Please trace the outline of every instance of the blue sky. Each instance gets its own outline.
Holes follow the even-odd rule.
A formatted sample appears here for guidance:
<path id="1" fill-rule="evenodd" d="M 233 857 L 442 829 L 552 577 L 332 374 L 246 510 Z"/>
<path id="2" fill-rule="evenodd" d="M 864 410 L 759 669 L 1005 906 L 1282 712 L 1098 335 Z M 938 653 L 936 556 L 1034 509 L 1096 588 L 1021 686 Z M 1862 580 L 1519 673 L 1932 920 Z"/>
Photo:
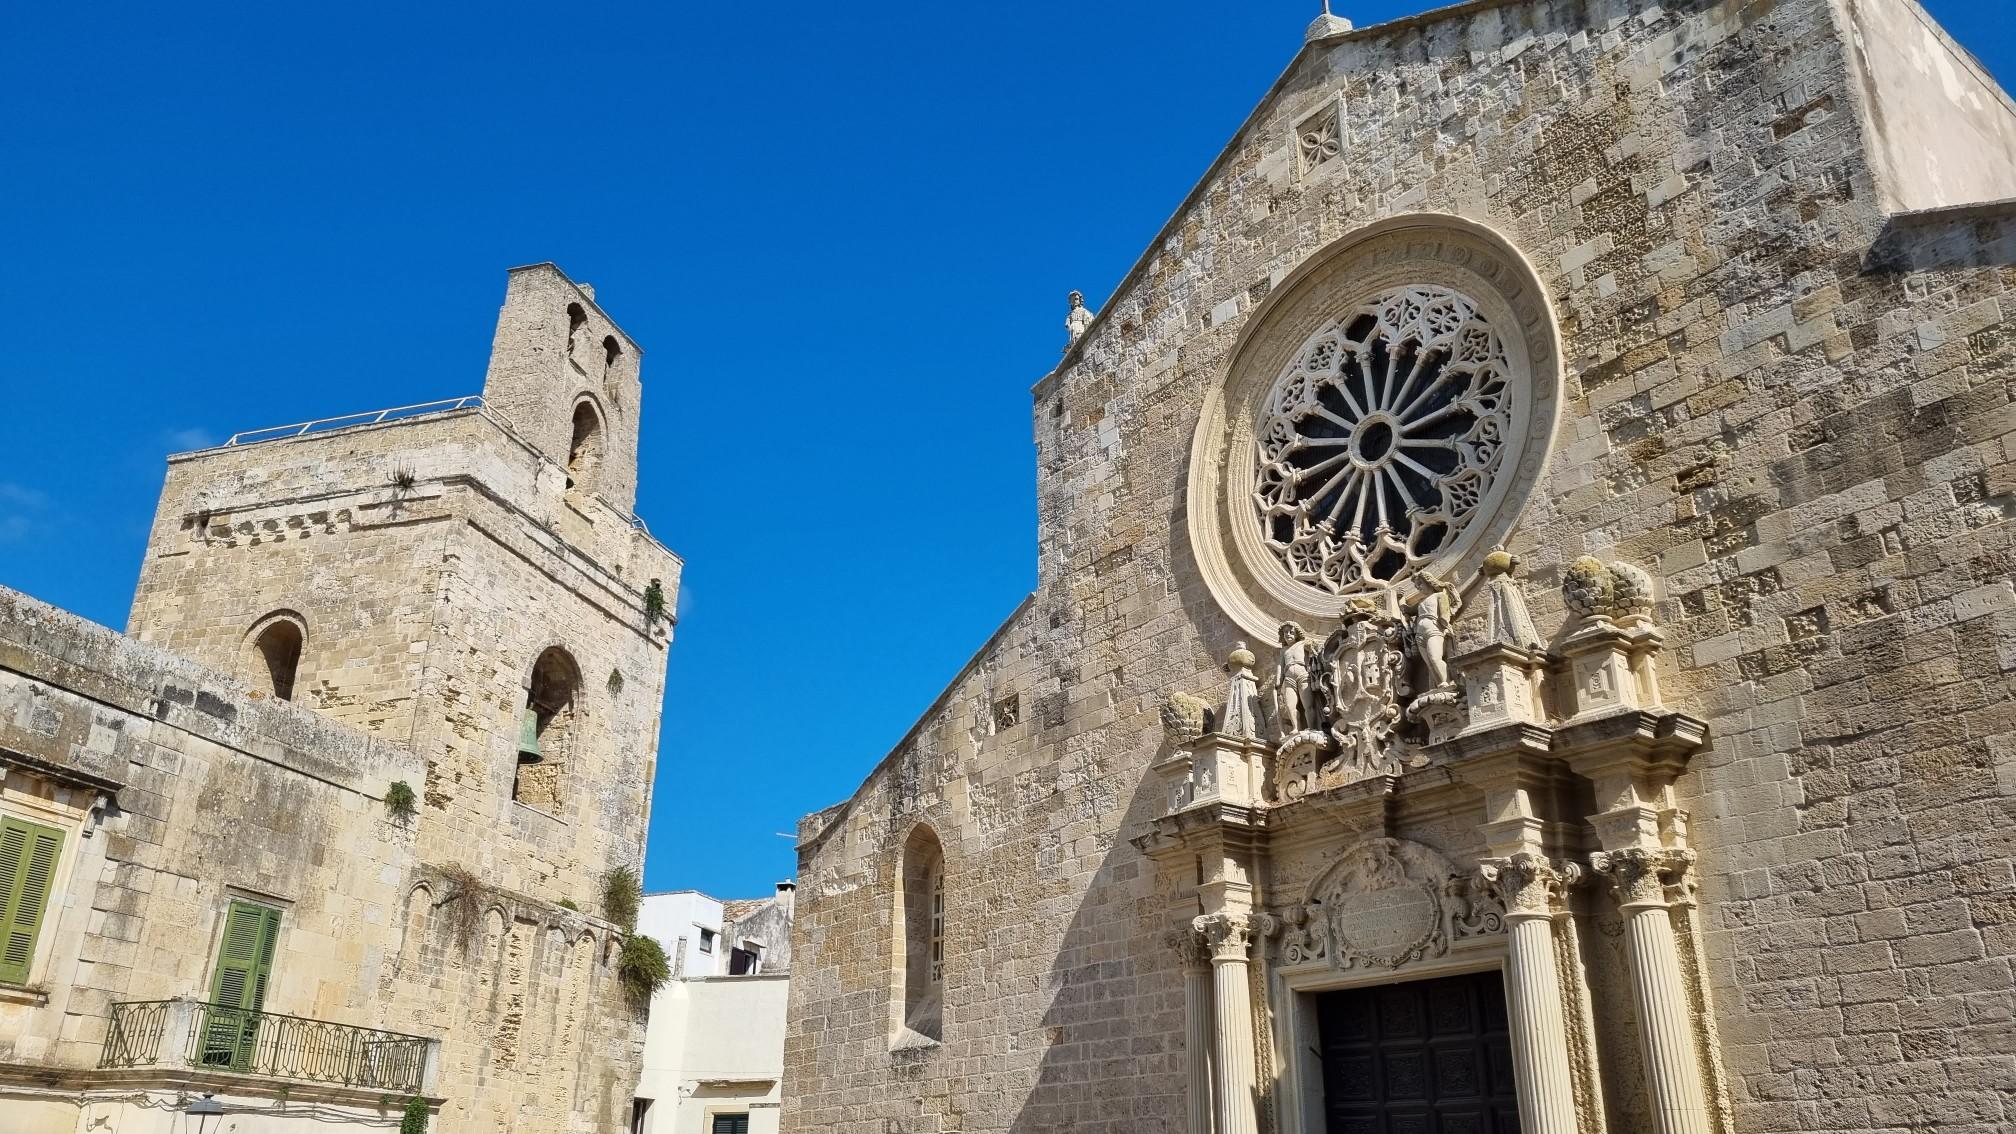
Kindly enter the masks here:
<path id="1" fill-rule="evenodd" d="M 1034 582 L 1034 475 L 1028 388 L 1058 358 L 1067 290 L 1104 298 L 1297 48 L 1315 1 L 956 4 L 490 6 L 396 5 L 21 5 L 0 40 L 0 337 L 0 447 L 0 582 L 122 628 L 166 454 L 244 429 L 477 392 L 507 266 L 550 259 L 586 282 L 645 349 L 641 514 L 689 564 L 671 659 L 647 885 L 753 896 L 793 872 L 796 817 L 846 797 Z M 1990 0 L 1931 0 L 1932 11 L 2007 82 L 2016 72 L 2016 36 Z M 1421 0 L 1337 5 L 1361 25 L 1424 9 Z"/>

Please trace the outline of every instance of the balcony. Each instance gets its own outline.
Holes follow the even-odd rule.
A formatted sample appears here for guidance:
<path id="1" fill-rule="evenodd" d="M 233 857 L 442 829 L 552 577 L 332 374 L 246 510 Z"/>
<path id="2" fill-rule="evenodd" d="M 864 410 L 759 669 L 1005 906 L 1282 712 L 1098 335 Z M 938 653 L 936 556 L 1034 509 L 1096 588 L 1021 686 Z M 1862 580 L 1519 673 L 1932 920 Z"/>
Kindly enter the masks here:
<path id="1" fill-rule="evenodd" d="M 437 1039 L 272 1013 L 248 1011 L 185 999 L 113 1003 L 110 1024 L 98 1067 L 102 1069 L 172 1068 L 330 1085 L 402 1096 L 429 1095 L 440 1048 Z"/>

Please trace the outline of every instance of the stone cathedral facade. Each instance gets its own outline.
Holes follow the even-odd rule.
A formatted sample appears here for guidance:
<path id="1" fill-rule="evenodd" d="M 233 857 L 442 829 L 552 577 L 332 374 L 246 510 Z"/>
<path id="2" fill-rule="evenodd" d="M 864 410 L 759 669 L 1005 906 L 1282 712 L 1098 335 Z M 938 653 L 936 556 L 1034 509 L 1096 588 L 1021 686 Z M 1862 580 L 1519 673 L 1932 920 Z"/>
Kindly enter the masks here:
<path id="1" fill-rule="evenodd" d="M 1910 0 L 1481 0 L 1363 30 L 1328 15 L 1098 314 L 1074 302 L 1065 357 L 1037 386 L 1039 585 L 852 797 L 802 823 L 785 1128 L 887 1134 L 1054 1130 L 1207 1134 L 1758 1134 L 1777 1131 L 2002 1131 L 2016 1124 L 2016 807 L 2016 405 L 2016 104 Z"/>
<path id="2" fill-rule="evenodd" d="M 644 1010 L 620 986 L 617 961 L 627 928 L 605 915 L 601 883 L 610 868 L 642 864 L 679 560 L 634 517 L 641 353 L 585 288 L 548 263 L 512 270 L 481 396 L 242 434 L 221 446 L 171 457 L 125 636 L 0 588 L 0 1129 L 15 1134 L 212 1131 L 392 1130 L 417 1102 L 446 1134 L 627 1130 L 644 1042 Z"/>

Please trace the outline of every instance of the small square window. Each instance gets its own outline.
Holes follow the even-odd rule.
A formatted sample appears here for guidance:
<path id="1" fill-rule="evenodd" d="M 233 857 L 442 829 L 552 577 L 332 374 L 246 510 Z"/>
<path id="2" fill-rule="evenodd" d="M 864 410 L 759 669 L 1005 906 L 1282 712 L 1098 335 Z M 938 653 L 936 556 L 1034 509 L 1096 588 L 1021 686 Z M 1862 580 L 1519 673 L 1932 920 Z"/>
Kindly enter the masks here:
<path id="1" fill-rule="evenodd" d="M 699 952 L 711 954 L 715 951 L 715 931 L 703 928 L 700 932 L 699 939 Z"/>

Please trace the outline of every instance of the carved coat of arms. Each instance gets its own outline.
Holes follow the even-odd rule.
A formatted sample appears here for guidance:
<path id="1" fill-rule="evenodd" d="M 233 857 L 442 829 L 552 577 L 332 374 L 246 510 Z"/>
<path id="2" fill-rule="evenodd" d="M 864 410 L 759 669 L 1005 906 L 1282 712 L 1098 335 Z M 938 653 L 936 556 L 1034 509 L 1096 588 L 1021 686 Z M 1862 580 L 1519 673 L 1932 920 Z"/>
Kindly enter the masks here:
<path id="1" fill-rule="evenodd" d="M 1305 903 L 1283 912 L 1285 961 L 1292 965 L 1326 958 L 1334 969 L 1395 968 L 1418 959 L 1446 954 L 1452 942 L 1499 932 L 1503 925 L 1502 904 L 1468 872 L 1459 871 L 1437 850 L 1409 840 L 1379 837 L 1364 840 L 1344 850 L 1310 885 Z"/>
<path id="2" fill-rule="evenodd" d="M 1359 608 L 1327 640 L 1324 647 L 1332 706 L 1328 728 L 1346 770 L 1363 773 L 1378 770 L 1400 718 L 1400 698 L 1405 692 L 1406 656 L 1402 649 L 1403 633 L 1399 620 Z"/>

